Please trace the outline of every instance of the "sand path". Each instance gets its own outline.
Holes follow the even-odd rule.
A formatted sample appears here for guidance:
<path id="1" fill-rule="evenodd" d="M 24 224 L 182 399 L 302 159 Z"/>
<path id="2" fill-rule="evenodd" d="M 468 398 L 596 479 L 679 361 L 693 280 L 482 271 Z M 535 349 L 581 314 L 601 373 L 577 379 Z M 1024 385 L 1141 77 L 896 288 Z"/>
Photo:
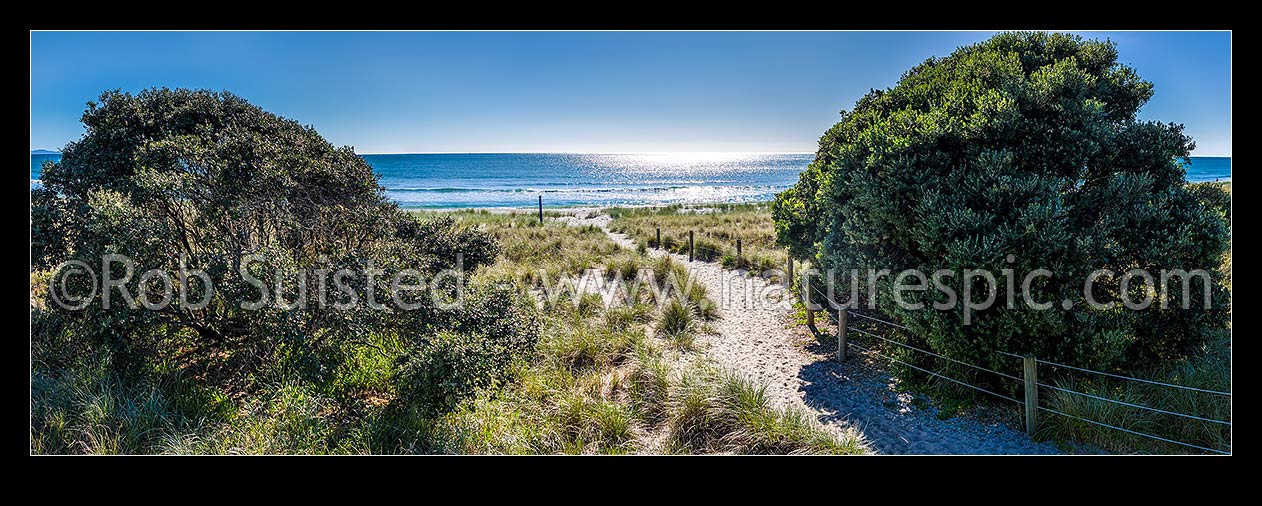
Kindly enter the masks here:
<path id="1" fill-rule="evenodd" d="M 913 403 L 910 395 L 893 390 L 894 381 L 875 358 L 853 352 L 844 365 L 833 360 L 832 349 L 826 349 L 805 326 L 791 322 L 789 305 L 773 303 L 777 295 L 785 293 L 779 285 L 723 268 L 720 264 L 700 261 L 688 262 L 686 256 L 671 255 L 690 269 L 720 306 L 722 317 L 711 324 L 718 333 L 705 337 L 706 353 L 720 365 L 736 370 L 767 386 L 768 398 L 781 407 L 795 406 L 816 414 L 823 426 L 841 433 L 858 431 L 870 450 L 883 454 L 1061 454 L 1052 443 L 1038 443 L 999 421 L 968 414 L 944 420 L 938 419 L 936 409 L 926 403 Z M 609 217 L 594 210 L 581 210 L 559 220 L 602 227 L 615 242 L 632 249 L 636 244 L 624 235 L 608 230 Z M 666 251 L 650 250 L 649 256 L 667 255 Z"/>

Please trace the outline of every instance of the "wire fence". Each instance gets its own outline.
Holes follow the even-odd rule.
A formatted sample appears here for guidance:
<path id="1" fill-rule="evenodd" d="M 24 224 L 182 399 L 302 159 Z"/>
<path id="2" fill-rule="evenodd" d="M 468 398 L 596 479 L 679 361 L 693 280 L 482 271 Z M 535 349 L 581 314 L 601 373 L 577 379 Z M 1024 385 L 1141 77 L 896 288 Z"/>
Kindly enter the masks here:
<path id="1" fill-rule="evenodd" d="M 852 343 L 848 343 L 849 346 L 878 355 L 886 359 L 903 365 L 947 381 L 1006 400 L 1014 402 L 1018 404 L 1024 404 L 1021 400 L 961 381 L 921 367 L 900 360 L 881 353 L 873 349 L 864 347 L 860 345 Z"/>
<path id="2" fill-rule="evenodd" d="M 1123 432 L 1156 440 L 1224 455 L 1231 455 L 1231 451 L 1224 451 L 1175 440 L 1133 430 L 1069 414 L 1049 408 L 1038 406 L 1039 410 L 1074 419 L 1087 423 L 1116 430 Z"/>
<path id="3" fill-rule="evenodd" d="M 847 342 L 846 345 L 904 366 L 994 397 L 1023 405 L 1029 409 L 1066 417 L 1096 426 L 1175 445 L 1218 454 L 1230 455 L 1232 452 L 1160 436 L 1068 413 L 1038 404 L 1036 390 L 1031 403 L 925 368 L 891 356 L 872 346 L 864 346 Z M 967 367 L 1020 383 L 1024 387 L 1028 379 L 939 354 L 848 323 L 844 331 L 880 341 L 909 351 Z M 1230 427 L 1232 421 L 1210 418 L 1101 396 L 1035 380 L 1032 384 L 1040 388 L 1099 401 L 1171 416 Z M 1110 378 L 1187 391 L 1230 397 L 1230 392 L 1188 386 L 1105 372 L 1038 359 L 1033 359 L 1036 364 L 1094 374 Z M 828 302 L 829 308 L 846 311 L 847 316 L 858 317 L 870 324 L 905 332 L 912 331 L 909 327 L 882 318 L 844 307 L 827 294 L 808 283 L 811 292 Z M 1026 356 L 1001 350 L 994 350 L 998 355 L 1022 359 Z"/>
<path id="4" fill-rule="evenodd" d="M 1043 360 L 1038 360 L 1039 364 L 1049 365 L 1055 367 L 1068 369 L 1100 375 L 1108 377 L 1172 388 L 1206 393 L 1230 397 L 1232 393 L 1228 392 L 1193 387 L 1162 382 L 1152 380 L 1137 378 L 1071 366 Z"/>
<path id="5" fill-rule="evenodd" d="M 839 325 L 839 356 L 844 358 L 844 347 L 851 347 L 942 380 L 980 392 L 999 399 L 1022 405 L 1026 411 L 1026 429 L 1032 436 L 1037 426 L 1037 411 L 1065 417 L 1096 426 L 1175 445 L 1218 454 L 1231 455 L 1230 448 L 1226 451 L 1161 436 L 1069 413 L 1039 404 L 1038 388 L 1180 418 L 1230 427 L 1232 422 L 1115 399 L 1037 380 L 1036 367 L 1040 365 L 1092 374 L 1119 380 L 1230 398 L 1232 392 L 1187 386 L 1095 370 L 1043 360 L 1002 350 L 993 350 L 997 355 L 1022 359 L 1023 369 L 1021 377 L 947 356 L 848 323 L 843 327 Z M 890 355 L 874 345 L 875 341 L 905 349 L 908 353 L 919 354 L 1020 383 L 1026 393 L 1026 399 L 1020 399 L 907 361 Z M 801 279 L 820 299 L 813 303 L 826 302 L 831 309 L 862 319 L 871 325 L 908 333 L 912 332 L 908 326 L 846 307 L 832 297 Z M 687 241 L 689 258 L 714 259 L 731 255 L 740 256 L 739 245 L 735 250 L 719 249 L 697 245 L 690 232 Z M 844 336 L 852 332 L 874 341 L 862 345 L 847 341 Z M 662 240 L 648 242 L 658 248 L 662 247 Z M 786 267 L 789 273 L 793 272 L 791 264 Z M 812 320 L 814 312 L 808 312 Z"/>

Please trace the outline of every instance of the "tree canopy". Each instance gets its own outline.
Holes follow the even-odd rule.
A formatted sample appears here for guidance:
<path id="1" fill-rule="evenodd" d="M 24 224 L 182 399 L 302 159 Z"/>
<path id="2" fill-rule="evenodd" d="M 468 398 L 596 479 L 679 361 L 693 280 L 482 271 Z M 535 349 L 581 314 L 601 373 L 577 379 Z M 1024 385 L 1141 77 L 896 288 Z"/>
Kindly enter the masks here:
<path id="1" fill-rule="evenodd" d="M 373 307 L 365 302 L 374 291 L 378 300 L 391 302 L 391 274 L 410 269 L 426 277 L 456 265 L 468 271 L 493 261 L 499 247 L 486 233 L 457 227 L 450 218 L 418 222 L 387 199 L 370 165 L 349 147 L 336 148 L 310 127 L 265 111 L 228 92 L 152 89 L 138 93 L 106 92 L 82 115 L 86 135 L 64 147 L 60 162 L 45 164 L 42 188 L 32 191 L 32 253 L 34 266 L 47 269 L 65 260 L 78 260 L 96 269 L 109 254 L 124 255 L 136 262 L 136 274 L 151 268 L 174 274 L 186 269 L 206 272 L 208 283 L 190 277 L 188 301 L 180 297 L 157 309 L 127 306 L 113 291 L 114 304 L 106 309 L 99 299 L 77 311 L 50 304 L 32 317 L 52 335 L 113 354 L 119 367 L 133 367 L 156 355 L 161 347 L 188 348 L 206 356 L 227 357 L 229 372 L 238 379 L 261 377 L 270 366 L 296 372 L 313 381 L 325 381 L 344 344 L 370 333 L 404 338 L 424 363 L 442 360 L 418 355 L 460 349 L 463 362 L 477 362 L 479 354 L 518 352 L 532 345 L 537 332 L 531 307 L 514 294 L 488 287 L 474 287 L 463 306 L 452 308 L 437 304 L 423 293 L 407 293 L 406 306 Z M 317 287 L 339 269 L 352 270 L 344 293 Z M 260 298 L 260 289 L 242 274 L 242 268 L 274 291 L 269 302 L 257 308 L 245 307 Z M 123 287 L 132 294 L 143 293 L 141 284 L 156 282 L 133 275 Z M 124 279 L 121 265 L 110 265 L 109 278 Z M 496 345 L 451 347 L 459 339 Z M 464 288 L 454 281 L 440 287 L 449 294 Z M 386 274 L 372 280 L 365 275 L 373 268 Z M 66 279 L 88 289 L 85 277 Z M 340 309 L 334 304 L 350 301 L 360 302 Z M 451 400 L 442 392 L 429 397 Z"/>
<path id="2" fill-rule="evenodd" d="M 1015 270 L 1018 290 L 1024 274 L 1035 269 L 1049 269 L 1055 276 L 1033 283 L 1034 300 L 1054 302 L 1053 310 L 1037 311 L 1018 303 L 1012 310 L 1001 303 L 974 316 L 972 325 L 962 325 L 962 310 L 902 309 L 892 299 L 890 277 L 877 280 L 875 306 L 910 327 L 913 337 L 938 352 L 987 365 L 998 349 L 1100 366 L 1114 366 L 1185 354 L 1200 343 L 1204 329 L 1224 325 L 1228 300 L 1216 272 L 1230 241 L 1223 212 L 1213 212 L 1214 187 L 1191 191 L 1186 184 L 1183 163 L 1195 145 L 1179 125 L 1136 120 L 1138 109 L 1153 96 L 1154 86 L 1120 63 L 1114 43 L 1051 33 L 1004 33 L 941 58 L 931 58 L 907 71 L 892 89 L 872 90 L 821 137 L 815 159 L 794 187 L 778 195 L 773 206 L 779 240 L 796 256 L 842 273 L 850 269 L 918 269 L 927 274 L 943 269 Z M 1200 306 L 1202 283 L 1192 281 L 1192 309 L 1154 307 L 1143 311 L 1093 310 L 1084 303 L 1083 280 L 1096 269 L 1126 270 L 1205 269 L 1214 274 L 1212 311 Z M 1097 301 L 1118 301 L 1117 283 L 1099 282 L 1093 291 Z M 907 293 L 907 301 L 945 302 L 942 292 Z M 997 300 L 1004 301 L 1008 292 L 1001 277 Z M 1181 297 L 1180 287 L 1171 287 L 1171 298 Z M 1072 301 L 1073 310 L 1062 310 L 1062 301 Z"/>

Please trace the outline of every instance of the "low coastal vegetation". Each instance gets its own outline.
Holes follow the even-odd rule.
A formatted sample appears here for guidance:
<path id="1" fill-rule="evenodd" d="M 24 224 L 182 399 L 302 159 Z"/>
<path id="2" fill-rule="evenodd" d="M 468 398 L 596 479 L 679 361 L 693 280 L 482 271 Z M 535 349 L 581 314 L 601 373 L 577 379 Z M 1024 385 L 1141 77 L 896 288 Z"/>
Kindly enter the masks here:
<path id="1" fill-rule="evenodd" d="M 775 225 L 768 211 L 768 203 L 741 204 L 674 205 L 658 207 L 613 208 L 606 211 L 613 219 L 610 225 L 611 230 L 626 234 L 637 242 L 641 248 L 661 248 L 674 253 L 688 255 L 688 233 L 693 232 L 695 259 L 721 262 L 725 267 L 760 271 L 785 268 L 787 256 L 784 248 L 776 244 Z M 736 243 L 741 240 L 741 255 L 737 256 Z M 657 230 L 661 230 L 661 245 L 657 244 Z"/>
<path id="2" fill-rule="evenodd" d="M 696 308 L 695 295 L 668 299 L 660 309 L 646 289 L 639 300 L 606 306 L 591 294 L 565 297 L 540 316 L 539 338 L 532 351 L 498 365 L 462 354 L 466 345 L 453 335 L 435 336 L 433 358 L 417 363 L 403 360 L 408 351 L 399 339 L 367 334 L 362 342 L 348 343 L 329 383 L 317 386 L 294 376 L 263 380 L 257 388 L 236 395 L 200 384 L 168 361 L 143 379 L 126 379 L 111 372 L 110 364 L 90 358 L 54 369 L 39 367 L 33 381 L 35 453 L 607 453 L 864 453 L 856 437 L 829 433 L 804 412 L 772 409 L 759 387 L 706 363 L 695 342 L 707 317 Z M 583 238 L 583 229 L 549 221 L 541 227 L 533 216 L 473 212 L 449 214 L 460 226 L 494 235 L 505 251 L 496 262 L 478 269 L 470 283 L 491 286 L 501 281 L 530 290 L 538 278 L 522 274 L 534 269 L 554 269 L 558 258 L 570 258 L 583 269 L 606 267 L 609 261 L 627 256 L 603 234 Z M 682 265 L 632 253 L 638 265 L 653 266 L 675 274 L 686 273 Z M 42 361 L 57 352 L 44 340 L 33 353 Z M 561 269 L 568 275 L 578 275 L 580 267 Z M 423 411 L 402 406 L 431 406 Z"/>
<path id="3" fill-rule="evenodd" d="M 925 373 L 936 371 L 1016 400 L 1023 395 L 1010 352 L 1115 374 L 1215 391 L 1231 391 L 1231 184 L 1187 184 L 1178 161 L 1194 148 L 1179 126 L 1136 119 L 1154 87 L 1120 62 L 1113 44 L 1060 34 L 1009 33 L 918 65 L 890 89 L 871 91 L 822 136 L 816 158 L 794 186 L 769 203 L 610 209 L 610 229 L 632 237 L 639 248 L 621 248 L 601 228 L 550 214 L 478 211 L 409 212 L 388 201 L 371 168 L 349 148 L 334 148 L 311 128 L 268 113 L 228 93 L 157 89 L 132 94 L 108 91 L 83 114 L 87 134 L 42 169 L 41 186 L 31 190 L 31 453 L 43 454 L 687 453 L 860 454 L 867 451 L 859 437 L 824 427 L 809 412 L 773 406 L 763 387 L 705 357 L 707 331 L 723 313 L 682 262 L 647 253 L 652 247 L 686 255 L 691 230 L 696 258 L 750 271 L 783 268 L 791 257 L 845 273 L 852 269 L 1053 270 L 1057 275 L 1033 286 L 1033 300 L 1066 301 L 1066 311 L 989 306 L 970 315 L 896 303 L 892 276 L 855 282 L 881 320 L 852 321 L 850 325 L 920 349 L 857 336 L 854 343 L 902 362 L 887 362 L 899 389 L 931 393 L 946 417 L 962 405 L 980 406 L 1018 424 L 1015 406 Z M 1047 365 L 1039 373 L 1041 405 L 1049 410 L 1036 437 L 1122 453 L 1201 452 L 1105 425 L 1229 452 L 1231 419 L 1231 398 Z M 1135 311 L 1092 308 L 1081 289 L 1087 273 L 1170 266 L 1212 270 L 1169 296 L 1208 292 L 1213 303 Z M 427 299 L 412 291 L 387 311 L 356 303 L 396 291 L 397 278 L 360 276 L 325 301 L 324 281 L 335 270 L 378 270 L 428 277 Z M 608 299 L 573 282 L 588 277 L 629 282 L 647 274 L 657 286 L 675 283 L 679 291 L 635 290 Z M 178 297 L 156 302 L 150 295 L 164 280 L 130 274 L 153 270 L 180 274 L 191 268 L 202 274 Z M 91 278 L 56 270 L 77 261 L 120 283 L 100 290 Z M 1113 286 L 1095 292 L 1096 301 L 1117 302 L 1146 294 Z M 943 302 L 928 291 L 902 294 L 912 303 Z M 102 304 L 105 294 L 136 297 L 136 304 Z M 1153 407 L 1207 420 L 1145 410 L 1107 400 Z M 101 260 L 115 256 L 137 262 L 125 268 Z M 243 273 L 276 290 L 261 291 Z"/>
<path id="4" fill-rule="evenodd" d="M 42 454 L 244 453 L 249 454 L 476 453 L 863 453 L 855 436 L 828 432 L 804 413 L 773 408 L 755 385 L 716 370 L 697 350 L 706 321 L 719 317 L 717 307 L 682 264 L 621 249 L 601 229 L 523 215 L 482 212 L 416 213 L 401 211 L 386 200 L 368 166 L 348 149 L 335 149 L 310 129 L 263 111 L 229 94 L 181 90 L 150 90 L 139 94 L 107 93 L 84 114 L 88 134 L 65 148 L 61 161 L 45 165 L 43 188 L 32 190 L 31 399 L 31 452 Z M 72 308 L 57 296 L 91 287 L 84 276 L 58 278 L 55 266 L 68 259 L 98 266 L 110 254 L 132 258 L 140 270 L 197 268 L 213 288 L 157 305 L 149 293 L 153 280 L 126 276 L 113 294 L 136 293 L 140 303 Z M 322 276 L 305 285 L 305 276 L 338 268 L 412 268 L 415 274 L 465 273 L 449 282 L 433 277 L 429 289 L 439 300 L 411 297 L 388 309 L 321 304 Z M 657 281 L 675 279 L 684 291 L 642 290 L 609 302 L 590 292 L 547 293 L 556 282 L 581 276 L 588 270 L 629 273 L 650 267 Z M 375 294 L 398 294 L 380 277 L 365 277 L 343 288 L 333 302 L 370 301 Z M 247 309 L 259 291 L 233 278 L 240 271 L 276 283 L 275 303 Z M 236 160 L 251 160 L 253 170 L 240 173 Z M 262 251 L 253 268 L 243 256 Z M 464 304 L 442 304 L 462 294 Z"/>
<path id="5" fill-rule="evenodd" d="M 702 286 L 690 281 L 686 267 L 668 257 L 650 258 L 635 251 L 620 249 L 603 233 L 586 238 L 586 226 L 569 226 L 549 220 L 540 226 L 535 215 L 473 211 L 445 213 L 463 225 L 484 228 L 503 242 L 505 251 L 532 251 L 514 259 L 507 254 L 498 262 L 478 272 L 477 277 L 525 279 L 517 273 L 548 264 L 550 258 L 597 252 L 581 270 L 596 269 L 604 275 L 632 278 L 642 272 L 652 273 L 653 282 L 664 283 L 674 276 L 687 290 L 660 301 L 650 289 L 641 290 L 607 305 L 596 293 L 569 294 L 547 311 L 534 357 L 517 365 L 513 380 L 499 390 L 485 390 L 435 422 L 433 433 L 439 451 L 466 453 L 797 453 L 856 454 L 865 451 L 854 435 L 830 433 L 803 411 L 773 409 L 759 387 L 713 365 L 700 353 L 698 339 L 706 322 L 720 316 Z M 569 236 L 584 237 L 554 249 L 533 247 Z M 566 274 L 580 276 L 581 269 Z"/>

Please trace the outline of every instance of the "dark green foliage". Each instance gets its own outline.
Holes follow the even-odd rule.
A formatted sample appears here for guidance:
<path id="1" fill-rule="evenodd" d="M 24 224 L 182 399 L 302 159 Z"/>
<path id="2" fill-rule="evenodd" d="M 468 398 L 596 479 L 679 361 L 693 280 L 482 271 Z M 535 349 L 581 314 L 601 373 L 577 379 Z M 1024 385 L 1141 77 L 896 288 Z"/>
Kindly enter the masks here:
<path id="1" fill-rule="evenodd" d="M 445 412 L 480 390 L 498 385 L 506 379 L 514 360 L 525 357 L 534 347 L 539 337 L 539 321 L 530 300 L 506 288 L 479 286 L 470 287 L 462 307 L 443 314 L 443 327 L 450 329 L 416 341 L 401 359 L 395 382 L 399 389 L 398 406 L 413 410 L 423 416 L 431 416 Z"/>
<path id="2" fill-rule="evenodd" d="M 1229 241 L 1222 196 L 1207 188 L 1187 187 L 1181 162 L 1194 145 L 1178 125 L 1136 120 L 1136 111 L 1153 95 L 1153 86 L 1118 62 L 1115 45 L 1064 34 L 1006 33 L 911 68 L 892 89 L 871 91 L 821 137 L 817 157 L 795 188 L 780 194 L 772 207 L 780 242 L 823 268 L 836 268 L 840 286 L 849 287 L 849 269 L 918 269 L 928 274 L 941 269 L 987 269 L 999 277 L 1005 268 L 1015 271 L 1018 291 L 1022 275 L 1035 269 L 1049 269 L 1055 277 L 1034 283 L 1033 300 L 1057 305 L 1047 312 L 1028 309 L 1016 294 L 1017 309 L 1003 308 L 1008 293 L 1000 276 L 997 304 L 972 316 L 970 325 L 964 325 L 961 304 L 952 311 L 900 309 L 892 300 L 890 275 L 876 281 L 878 309 L 903 321 L 932 350 L 984 366 L 1006 368 L 991 350 L 1000 349 L 1100 368 L 1135 366 L 1157 359 L 1185 356 L 1201 342 L 1206 329 L 1224 326 L 1230 299 L 1216 270 Z M 1192 309 L 1094 310 L 1085 305 L 1082 286 L 1089 272 L 1109 268 L 1120 275 L 1133 267 L 1158 275 L 1161 269 L 1204 269 L 1213 275 L 1213 310 L 1201 307 L 1202 282 L 1191 283 Z M 1117 301 L 1117 280 L 1097 283 L 1095 299 L 1102 302 Z M 946 301 L 940 291 L 906 292 L 908 302 Z M 1065 299 L 1075 302 L 1074 311 L 1059 310 Z M 962 279 L 946 280 L 959 293 Z M 860 279 L 861 294 L 867 294 L 867 279 Z M 1175 302 L 1183 295 L 1176 289 L 1169 294 Z"/>
<path id="3" fill-rule="evenodd" d="M 459 226 L 446 216 L 418 221 L 388 201 L 370 166 L 349 147 L 335 148 L 312 128 L 267 112 L 227 92 L 153 89 L 134 94 L 108 91 L 84 113 L 85 136 L 63 148 L 61 161 L 45 166 L 42 189 L 32 191 L 32 252 L 37 268 L 73 258 L 99 269 L 104 254 L 122 254 L 138 262 L 136 273 L 155 268 L 175 275 L 184 267 L 204 271 L 215 288 L 206 307 L 198 307 L 203 285 L 194 277 L 187 302 L 177 297 L 163 309 L 129 308 L 114 291 L 110 310 L 102 307 L 100 296 L 83 310 L 67 310 L 50 303 L 36 316 L 37 326 L 56 330 L 58 338 L 108 354 L 111 366 L 124 374 L 182 350 L 185 363 L 208 379 L 237 390 L 250 390 L 266 378 L 291 377 L 322 385 L 332 380 L 349 342 L 371 341 L 373 336 L 395 336 L 435 355 L 466 352 L 447 334 L 480 335 L 490 349 L 520 351 L 534 344 L 533 308 L 524 308 L 508 291 L 478 291 L 464 308 L 446 309 L 428 297 L 430 290 L 402 292 L 403 309 L 390 299 L 393 274 L 411 268 L 428 282 L 442 269 L 460 267 L 469 272 L 495 260 L 499 245 L 484 232 Z M 346 280 L 358 303 L 345 310 L 333 305 L 351 300 L 332 286 L 332 273 L 344 267 L 353 273 Z M 241 307 L 259 299 L 259 289 L 240 274 L 241 268 L 284 295 L 280 305 L 272 291 L 261 309 Z M 435 289 L 453 297 L 464 289 L 453 275 Z M 455 364 L 482 359 L 450 356 L 434 364 Z M 125 285 L 129 293 L 138 293 L 138 274 Z M 86 289 L 87 280 L 72 278 L 71 289 Z M 385 308 L 368 305 L 369 293 Z M 114 278 L 124 277 L 115 265 Z"/>
<path id="4" fill-rule="evenodd" d="M 1230 190 L 1221 183 L 1214 183 L 1207 182 L 1203 183 L 1197 183 L 1188 185 L 1188 190 L 1209 210 L 1215 213 L 1219 213 L 1226 224 L 1230 227 L 1231 221 L 1231 195 Z"/>
<path id="5" fill-rule="evenodd" d="M 405 248 L 427 254 L 436 269 L 450 269 L 461 268 L 467 271 L 474 271 L 479 267 L 493 262 L 500 251 L 500 247 L 490 234 L 471 233 L 467 230 L 456 226 L 454 219 L 449 216 L 442 216 L 421 221 L 403 218 L 395 222 L 395 236 L 405 244 Z"/>
<path id="6" fill-rule="evenodd" d="M 457 332 L 470 333 L 481 333 L 498 342 L 502 343 L 509 349 L 519 353 L 530 350 L 538 340 L 540 323 L 533 300 L 515 291 L 510 287 L 491 285 L 471 285 L 462 305 L 446 315 L 447 326 Z"/>
<path id="7" fill-rule="evenodd" d="M 67 232 L 63 228 L 68 222 L 67 212 L 62 201 L 56 198 L 56 193 L 46 188 L 31 189 L 31 259 L 34 267 L 44 269 L 57 265 L 66 259 L 68 251 L 66 241 Z"/>
<path id="8" fill-rule="evenodd" d="M 414 350 L 405 357 L 399 366 L 395 382 L 398 386 L 400 405 L 415 409 L 423 417 L 436 415 L 455 407 L 462 400 L 480 389 L 490 387 L 500 382 L 507 371 L 512 355 L 505 345 L 479 334 L 460 334 L 443 332 L 418 344 Z"/>

